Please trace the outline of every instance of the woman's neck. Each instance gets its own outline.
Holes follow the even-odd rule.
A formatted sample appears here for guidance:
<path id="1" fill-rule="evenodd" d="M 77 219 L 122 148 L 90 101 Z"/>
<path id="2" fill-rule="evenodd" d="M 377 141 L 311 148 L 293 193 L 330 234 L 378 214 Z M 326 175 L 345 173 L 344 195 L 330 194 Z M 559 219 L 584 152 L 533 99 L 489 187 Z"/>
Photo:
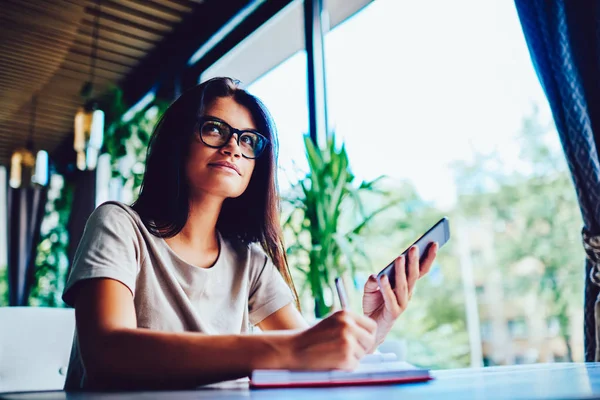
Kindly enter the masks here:
<path id="1" fill-rule="evenodd" d="M 190 210 L 187 222 L 181 231 L 173 238 L 182 244 L 193 248 L 202 251 L 213 249 L 218 245 L 216 230 L 216 226 L 220 211 L 223 203 L 223 199 L 211 197 L 203 197 L 205 198 L 194 200 L 190 200 Z"/>

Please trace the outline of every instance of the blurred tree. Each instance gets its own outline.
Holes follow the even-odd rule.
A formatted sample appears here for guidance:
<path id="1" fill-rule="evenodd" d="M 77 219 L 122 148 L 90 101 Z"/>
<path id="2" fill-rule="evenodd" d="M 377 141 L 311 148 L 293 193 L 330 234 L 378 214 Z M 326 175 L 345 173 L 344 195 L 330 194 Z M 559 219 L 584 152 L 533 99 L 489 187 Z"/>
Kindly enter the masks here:
<path id="1" fill-rule="evenodd" d="M 407 360 L 411 363 L 429 368 L 452 368 L 469 366 L 470 357 L 461 271 L 455 248 L 455 241 L 451 240 L 439 253 L 429 274 L 418 281 L 410 305 L 397 322 L 390 334 L 389 339 L 406 342 Z M 390 221 L 392 229 L 383 226 L 380 238 L 367 238 L 367 247 L 376 251 L 380 256 L 372 255 L 373 259 L 377 260 L 373 266 L 373 274 L 380 270 L 443 216 L 443 212 L 420 198 L 412 185 L 402 181 L 399 187 L 392 191 L 396 197 L 401 194 L 402 201 L 392 210 L 387 211 L 381 219 Z M 450 212 L 448 216 L 452 226 L 453 216 Z"/>
<path id="2" fill-rule="evenodd" d="M 554 144 L 556 132 L 551 124 L 545 125 L 541 123 L 536 109 L 524 120 L 520 137 L 520 162 L 507 166 L 496 154 L 478 155 L 473 163 L 456 164 L 457 180 L 459 184 L 459 212 L 472 218 L 479 218 L 485 214 L 493 218 L 496 259 L 496 268 L 502 268 L 508 279 L 505 290 L 511 295 L 521 295 L 526 292 L 537 291 L 544 302 L 550 316 L 556 317 L 559 322 L 560 334 L 566 346 L 568 360 L 573 360 L 570 337 L 572 309 L 581 306 L 581 294 L 583 290 L 583 263 L 584 253 L 581 243 L 580 232 L 582 223 L 575 192 L 562 150 Z M 544 265 L 540 273 L 520 273 L 514 269 L 518 262 L 533 257 Z"/>

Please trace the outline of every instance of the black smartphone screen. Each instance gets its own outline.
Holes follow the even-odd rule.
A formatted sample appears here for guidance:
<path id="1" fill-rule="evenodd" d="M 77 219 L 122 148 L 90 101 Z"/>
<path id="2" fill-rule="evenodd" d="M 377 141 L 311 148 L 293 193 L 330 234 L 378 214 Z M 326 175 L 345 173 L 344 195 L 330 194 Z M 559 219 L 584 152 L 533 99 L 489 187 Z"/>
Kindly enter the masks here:
<path id="1" fill-rule="evenodd" d="M 440 220 L 410 246 L 400 255 L 406 255 L 409 249 L 414 245 L 418 245 L 419 251 L 419 259 L 422 260 L 425 253 L 428 248 L 432 243 L 437 242 L 440 249 L 450 238 L 450 232 L 448 219 L 444 217 Z M 394 260 L 378 274 L 378 279 L 385 275 L 387 275 L 392 288 L 395 288 L 395 279 Z"/>

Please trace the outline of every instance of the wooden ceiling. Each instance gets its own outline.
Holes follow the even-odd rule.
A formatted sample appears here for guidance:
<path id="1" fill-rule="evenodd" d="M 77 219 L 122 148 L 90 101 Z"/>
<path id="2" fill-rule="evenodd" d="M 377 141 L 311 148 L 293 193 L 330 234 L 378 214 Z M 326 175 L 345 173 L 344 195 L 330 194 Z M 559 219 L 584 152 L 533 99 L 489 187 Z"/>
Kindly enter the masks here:
<path id="1" fill-rule="evenodd" d="M 90 72 L 90 59 L 94 20 L 98 13 L 95 0 L 0 0 L 0 126 L 0 164 L 8 165 L 13 150 L 26 144 L 30 128 L 30 115 L 33 96 L 37 95 L 37 108 L 33 139 L 35 151 L 43 149 L 51 153 L 65 138 L 72 134 L 74 114 L 82 102 L 79 93 Z M 101 93 L 111 83 L 118 83 L 126 77 L 186 16 L 194 11 L 204 0 L 102 0 L 99 16 L 98 48 L 94 84 L 94 93 Z"/>

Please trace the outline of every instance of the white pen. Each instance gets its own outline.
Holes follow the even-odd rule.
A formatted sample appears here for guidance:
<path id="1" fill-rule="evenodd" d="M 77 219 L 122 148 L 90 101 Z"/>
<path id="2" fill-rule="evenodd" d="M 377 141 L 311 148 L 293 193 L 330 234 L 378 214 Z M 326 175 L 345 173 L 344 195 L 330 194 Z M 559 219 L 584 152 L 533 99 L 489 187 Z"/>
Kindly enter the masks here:
<path id="1" fill-rule="evenodd" d="M 339 299 L 340 303 L 342 309 L 348 309 L 348 300 L 346 294 L 346 293 L 342 279 L 340 277 L 336 277 L 335 280 L 335 284 Z"/>

